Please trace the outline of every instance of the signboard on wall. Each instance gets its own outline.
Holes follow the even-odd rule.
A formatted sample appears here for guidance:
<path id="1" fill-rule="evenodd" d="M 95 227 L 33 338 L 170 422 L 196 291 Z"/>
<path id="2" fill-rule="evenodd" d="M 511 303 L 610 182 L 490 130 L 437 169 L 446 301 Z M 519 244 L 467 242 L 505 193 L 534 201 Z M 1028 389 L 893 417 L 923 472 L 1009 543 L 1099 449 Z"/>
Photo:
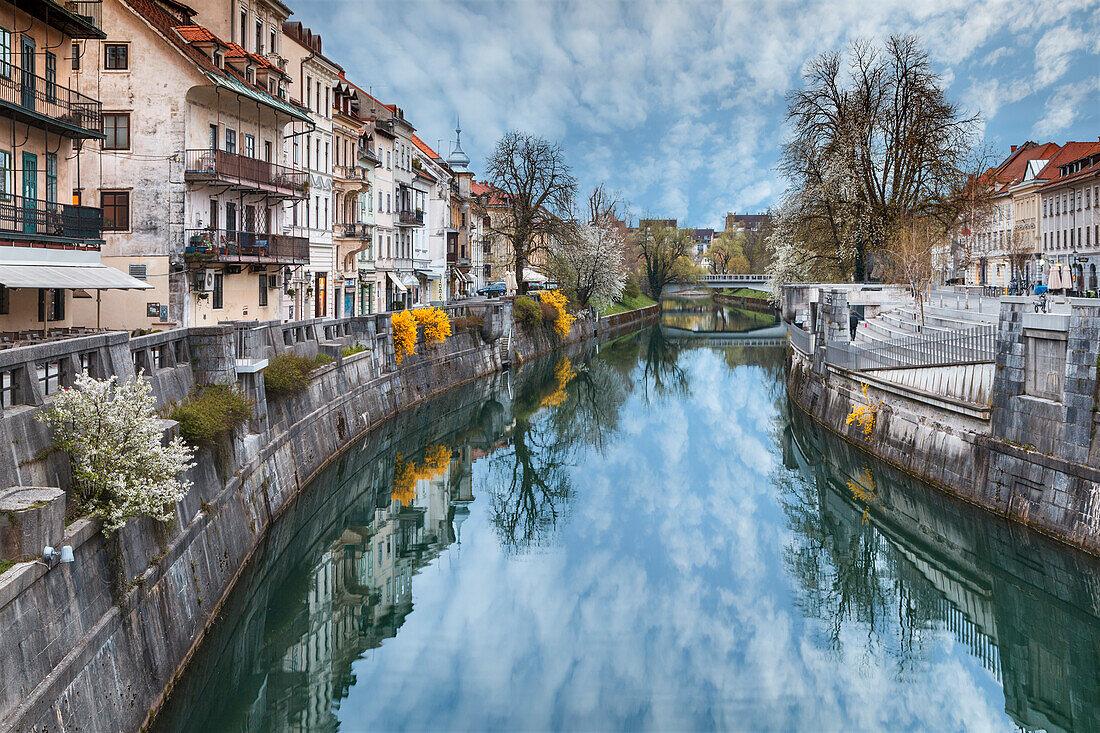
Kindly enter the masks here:
<path id="1" fill-rule="evenodd" d="M 161 305 L 158 303 L 151 303 L 147 303 L 147 317 L 152 318 L 161 318 Z"/>

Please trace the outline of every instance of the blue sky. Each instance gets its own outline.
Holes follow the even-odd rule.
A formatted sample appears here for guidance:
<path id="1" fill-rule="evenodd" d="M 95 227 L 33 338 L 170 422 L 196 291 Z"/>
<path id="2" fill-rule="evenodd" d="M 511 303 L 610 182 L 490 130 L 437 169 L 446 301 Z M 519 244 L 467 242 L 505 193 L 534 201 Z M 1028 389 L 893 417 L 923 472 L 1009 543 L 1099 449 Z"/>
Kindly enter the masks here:
<path id="1" fill-rule="evenodd" d="M 464 146 L 479 177 L 495 140 L 508 128 L 519 128 L 561 142 L 583 189 L 603 180 L 630 201 L 634 215 L 675 216 L 687 225 L 720 227 L 725 211 L 759 211 L 776 202 L 784 184 L 774 169 L 785 130 L 783 94 L 797 82 L 804 63 L 821 51 L 843 47 L 856 38 L 880 39 L 892 33 L 915 32 L 923 39 L 954 100 L 985 118 L 985 144 L 1008 153 L 1008 145 L 1030 139 L 1059 142 L 1100 138 L 1100 0 L 1064 0 L 1047 4 L 1010 0 L 839 0 L 830 3 L 735 0 L 720 2 L 582 1 L 456 2 L 445 0 L 360 1 L 296 0 L 294 17 L 323 35 L 325 54 L 342 64 L 351 78 L 386 102 L 398 103 L 425 141 L 448 152 L 456 115 L 461 117 Z"/>

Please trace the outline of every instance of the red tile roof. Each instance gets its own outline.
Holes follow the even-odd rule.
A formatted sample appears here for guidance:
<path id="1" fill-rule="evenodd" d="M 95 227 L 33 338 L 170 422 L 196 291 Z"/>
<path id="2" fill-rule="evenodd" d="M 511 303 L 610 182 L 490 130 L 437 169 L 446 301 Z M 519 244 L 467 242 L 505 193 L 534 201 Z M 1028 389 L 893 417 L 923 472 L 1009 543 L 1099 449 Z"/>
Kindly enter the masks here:
<path id="1" fill-rule="evenodd" d="M 174 29 L 189 43 L 209 42 L 220 43 L 215 35 L 204 27 L 196 25 L 190 25 L 188 26 L 178 26 Z"/>
<path id="2" fill-rule="evenodd" d="M 427 155 L 434 160 L 441 160 L 440 156 L 425 143 L 415 134 L 410 135 L 414 145 Z"/>
<path id="3" fill-rule="evenodd" d="M 1054 143 L 1035 144 L 1030 141 L 1018 147 L 1005 161 L 992 172 L 992 178 L 999 184 L 1007 187 L 1022 181 L 1027 171 L 1029 162 L 1033 160 L 1048 160 L 1058 151 L 1059 146 Z"/>
<path id="4" fill-rule="evenodd" d="M 1048 164 L 1038 173 L 1037 178 L 1048 179 L 1055 179 L 1059 177 L 1061 166 L 1086 156 L 1097 143 L 1093 142 L 1067 142 L 1050 160 Z"/>
<path id="5" fill-rule="evenodd" d="M 1055 176 L 1041 188 L 1045 189 L 1057 187 L 1082 180 L 1100 176 L 1100 142 L 1095 143 L 1079 143 L 1075 145 L 1087 145 L 1080 154 L 1061 161 L 1058 165 L 1064 165 L 1084 158 L 1093 157 L 1094 161 L 1091 165 L 1087 165 L 1077 172 L 1064 176 L 1058 177 L 1060 170 L 1054 169 Z M 1044 167 L 1045 172 L 1050 166 Z M 1056 162 L 1051 160 L 1051 164 Z"/>

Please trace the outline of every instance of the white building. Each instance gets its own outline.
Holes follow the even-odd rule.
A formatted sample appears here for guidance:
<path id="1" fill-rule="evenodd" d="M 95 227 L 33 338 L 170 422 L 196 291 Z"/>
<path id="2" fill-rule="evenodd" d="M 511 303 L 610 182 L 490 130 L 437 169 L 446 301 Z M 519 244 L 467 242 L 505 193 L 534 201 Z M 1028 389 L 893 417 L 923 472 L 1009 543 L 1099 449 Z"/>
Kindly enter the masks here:
<path id="1" fill-rule="evenodd" d="M 309 239 L 309 266 L 295 273 L 295 306 L 293 313 L 295 318 L 338 316 L 344 299 L 336 297 L 337 285 L 334 281 L 337 270 L 336 251 L 333 239 L 333 225 L 335 206 L 333 179 L 334 142 L 332 116 L 333 109 L 332 96 L 342 69 L 323 55 L 321 37 L 298 22 L 287 22 L 283 24 L 283 47 L 291 77 L 291 94 L 296 101 L 307 109 L 313 128 L 291 142 L 292 152 L 298 147 L 298 159 L 309 174 L 308 198 L 290 205 L 290 215 L 295 233 Z"/>
<path id="2" fill-rule="evenodd" d="M 1058 164 L 1058 176 L 1038 190 L 1042 204 L 1041 226 L 1043 237 L 1045 258 L 1050 268 L 1059 268 L 1062 281 L 1071 274 L 1073 284 L 1067 287 L 1080 293 L 1098 291 L 1098 270 L 1100 263 L 1100 168 L 1100 143 L 1093 143 L 1075 153 L 1070 160 L 1054 161 Z"/>
<path id="3" fill-rule="evenodd" d="M 103 260 L 143 277 L 154 288 L 141 294 L 105 294 L 102 308 L 126 328 L 150 327 L 163 321 L 183 325 L 212 325 L 223 320 L 283 318 L 279 299 L 284 271 L 309 260 L 306 240 L 284 235 L 283 202 L 304 197 L 305 174 L 286 165 L 285 136 L 308 126 L 308 117 L 286 101 L 288 78 L 276 55 L 258 54 L 200 24 L 191 6 L 135 0 L 109 0 L 102 5 L 106 40 L 85 42 L 80 72 L 84 86 L 98 85 L 104 102 L 104 125 L 108 132 L 100 146 L 102 153 L 85 162 L 81 196 L 100 200 L 111 212 Z M 258 2 L 246 7 L 236 37 L 264 51 L 271 36 L 266 31 L 289 12 L 279 2 Z M 220 3 L 199 1 L 192 5 L 227 33 L 234 29 Z M 246 35 L 263 31 L 257 40 Z"/>

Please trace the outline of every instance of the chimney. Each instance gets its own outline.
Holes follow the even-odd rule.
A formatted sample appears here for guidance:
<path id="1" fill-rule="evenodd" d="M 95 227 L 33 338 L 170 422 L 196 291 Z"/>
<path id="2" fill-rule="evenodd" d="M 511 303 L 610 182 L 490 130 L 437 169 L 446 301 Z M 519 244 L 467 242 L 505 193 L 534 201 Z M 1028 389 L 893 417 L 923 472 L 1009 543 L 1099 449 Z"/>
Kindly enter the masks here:
<path id="1" fill-rule="evenodd" d="M 1017 145 L 1011 145 L 1010 148 L 1010 153 L 1015 153 L 1017 149 Z"/>

